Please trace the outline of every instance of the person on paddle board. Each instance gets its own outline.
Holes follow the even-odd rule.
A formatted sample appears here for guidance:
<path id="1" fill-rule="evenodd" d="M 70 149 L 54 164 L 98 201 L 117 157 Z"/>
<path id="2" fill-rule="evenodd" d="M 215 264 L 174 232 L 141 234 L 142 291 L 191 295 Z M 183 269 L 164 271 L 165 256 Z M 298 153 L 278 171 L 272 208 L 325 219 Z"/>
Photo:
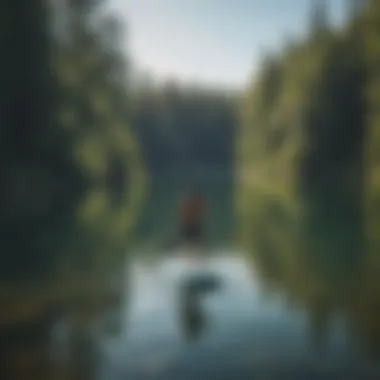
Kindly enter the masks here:
<path id="1" fill-rule="evenodd" d="M 204 221 L 204 210 L 205 206 L 203 197 L 199 192 L 192 188 L 186 195 L 182 201 L 180 205 L 180 229 L 181 239 L 187 244 L 197 244 L 201 243 L 203 237 Z"/>

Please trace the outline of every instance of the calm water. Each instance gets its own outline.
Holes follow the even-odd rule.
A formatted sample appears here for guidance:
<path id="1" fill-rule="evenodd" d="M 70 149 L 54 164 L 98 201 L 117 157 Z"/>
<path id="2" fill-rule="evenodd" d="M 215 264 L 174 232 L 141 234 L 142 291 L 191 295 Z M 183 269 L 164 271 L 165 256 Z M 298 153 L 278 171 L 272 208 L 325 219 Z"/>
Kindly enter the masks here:
<path id="1" fill-rule="evenodd" d="M 93 327 L 92 337 L 85 351 L 91 353 L 88 363 L 92 370 L 91 378 L 102 380 L 141 379 L 264 379 L 380 379 L 380 268 L 376 240 L 366 240 L 365 223 L 353 199 L 322 197 L 289 200 L 252 192 L 241 219 L 242 242 L 233 239 L 232 189 L 221 181 L 203 185 L 209 201 L 207 255 L 201 260 L 192 252 L 183 253 L 176 243 L 175 211 L 180 191 L 177 185 L 160 184 L 149 200 L 136 234 L 136 242 L 129 255 L 123 301 L 117 316 L 119 328 L 115 334 L 106 333 L 104 325 L 115 323 L 111 314 Z M 186 285 L 200 277 L 217 280 L 217 286 L 207 292 L 186 289 Z"/>
<path id="2" fill-rule="evenodd" d="M 286 294 L 267 291 L 247 261 L 235 252 L 221 253 L 218 249 L 219 255 L 199 263 L 187 258 L 167 258 L 153 263 L 136 260 L 131 267 L 131 297 L 126 301 L 121 333 L 111 338 L 96 332 L 96 343 L 98 347 L 97 378 L 110 380 L 133 379 L 207 379 L 211 378 L 220 379 L 247 378 L 270 379 L 379 378 L 380 372 L 375 363 L 367 360 L 351 339 L 343 317 L 338 314 L 333 317 L 325 334 L 322 351 L 317 344 L 308 311 L 292 306 Z M 186 309 L 183 304 L 183 295 L 180 291 L 182 283 L 198 273 L 217 276 L 221 281 L 220 287 L 213 292 L 199 296 L 196 302 Z"/>

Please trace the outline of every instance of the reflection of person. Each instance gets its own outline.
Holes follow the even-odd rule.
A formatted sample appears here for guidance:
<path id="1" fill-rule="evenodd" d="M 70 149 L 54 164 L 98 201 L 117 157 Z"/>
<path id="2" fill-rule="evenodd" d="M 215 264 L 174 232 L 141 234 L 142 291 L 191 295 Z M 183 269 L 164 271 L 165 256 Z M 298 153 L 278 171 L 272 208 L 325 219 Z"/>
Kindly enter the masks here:
<path id="1" fill-rule="evenodd" d="M 191 190 L 183 200 L 180 207 L 180 229 L 181 237 L 185 243 L 196 244 L 200 243 L 202 239 L 203 235 L 204 204 L 203 197 L 196 190 Z"/>
<path id="2" fill-rule="evenodd" d="M 182 330 L 186 340 L 191 341 L 197 340 L 200 336 L 205 326 L 205 316 L 201 307 L 200 298 L 200 294 L 189 287 L 185 287 L 182 292 L 180 301 L 181 303 L 181 322 Z"/>

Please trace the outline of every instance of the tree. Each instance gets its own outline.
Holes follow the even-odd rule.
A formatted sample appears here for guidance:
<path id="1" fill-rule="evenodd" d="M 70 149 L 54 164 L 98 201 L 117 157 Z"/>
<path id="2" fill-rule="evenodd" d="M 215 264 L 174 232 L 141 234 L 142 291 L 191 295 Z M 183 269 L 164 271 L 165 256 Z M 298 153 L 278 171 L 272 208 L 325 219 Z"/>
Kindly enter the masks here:
<path id="1" fill-rule="evenodd" d="M 380 65 L 379 34 L 380 9 L 379 2 L 374 0 L 360 10 L 355 6 L 355 16 L 348 20 L 344 28 L 330 29 L 329 33 L 315 34 L 291 48 L 285 48 L 277 58 L 281 82 L 270 98 L 272 102 L 264 102 L 269 89 L 273 88 L 268 80 L 269 69 L 265 66 L 247 91 L 243 108 L 240 143 L 245 152 L 239 156 L 239 167 L 251 169 L 252 176 L 241 177 L 236 195 L 241 198 L 240 217 L 243 228 L 242 238 L 268 282 L 286 291 L 288 297 L 309 310 L 316 327 L 324 327 L 326 319 L 334 306 L 344 313 L 356 338 L 363 342 L 374 355 L 379 356 L 378 290 L 379 266 L 380 191 L 379 160 L 380 96 L 379 69 Z M 285 132 L 280 144 L 267 149 L 274 128 Z M 325 25 L 320 20 L 313 25 Z"/>
<path id="2" fill-rule="evenodd" d="M 18 279 L 44 275 L 53 276 L 66 260 L 72 267 L 93 266 L 101 252 L 110 262 L 113 250 L 124 253 L 127 233 L 133 223 L 142 183 L 142 167 L 137 146 L 128 124 L 128 93 L 126 67 L 118 49 L 119 29 L 114 19 L 99 12 L 100 1 L 66 1 L 64 26 L 57 34 L 55 9 L 42 0 L 31 4 L 17 0 L 4 2 L 7 18 L 2 37 L 4 44 L 1 75 L 3 80 L 0 114 L 2 121 L 1 137 L 2 171 L 5 186 L 2 190 L 2 259 L 0 278 Z"/>

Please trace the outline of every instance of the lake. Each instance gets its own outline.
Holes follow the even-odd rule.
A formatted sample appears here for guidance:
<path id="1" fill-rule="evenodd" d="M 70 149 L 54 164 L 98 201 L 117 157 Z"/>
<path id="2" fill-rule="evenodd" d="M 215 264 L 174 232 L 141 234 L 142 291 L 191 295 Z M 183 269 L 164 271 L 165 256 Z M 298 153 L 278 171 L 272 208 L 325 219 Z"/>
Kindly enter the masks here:
<path id="1" fill-rule="evenodd" d="M 208 202 L 206 255 L 199 258 L 196 251 L 185 252 L 177 243 L 176 213 L 182 187 L 179 181 L 157 183 L 148 199 L 129 250 L 123 302 L 117 316 L 118 328 L 114 334 L 105 333 L 104 321 L 94 327 L 90 344 L 93 355 L 89 361 L 93 378 L 100 380 L 143 379 L 264 379 L 380 379 L 380 268 L 376 240 L 369 239 L 366 234 L 368 227 L 354 199 L 322 193 L 288 199 L 253 191 L 243 213 L 235 217 L 233 210 L 234 193 L 231 178 L 201 182 L 201 188 Z M 208 291 L 191 291 L 187 284 L 197 276 L 216 280 L 216 286 Z"/>
<path id="2" fill-rule="evenodd" d="M 103 360 L 99 367 L 99 379 L 211 379 L 255 378 L 262 379 L 321 379 L 378 378 L 380 373 L 376 365 L 363 359 L 350 339 L 343 321 L 337 315 L 325 337 L 323 352 L 316 349 L 308 311 L 292 306 L 284 293 L 268 293 L 255 272 L 237 252 L 218 252 L 215 256 L 201 263 L 184 258 L 161 260 L 153 264 L 136 261 L 132 267 L 132 294 L 120 336 L 101 341 Z M 203 268 L 221 278 L 221 288 L 213 293 L 200 296 L 197 306 L 198 320 L 194 325 L 181 314 L 180 284 L 187 276 Z"/>

